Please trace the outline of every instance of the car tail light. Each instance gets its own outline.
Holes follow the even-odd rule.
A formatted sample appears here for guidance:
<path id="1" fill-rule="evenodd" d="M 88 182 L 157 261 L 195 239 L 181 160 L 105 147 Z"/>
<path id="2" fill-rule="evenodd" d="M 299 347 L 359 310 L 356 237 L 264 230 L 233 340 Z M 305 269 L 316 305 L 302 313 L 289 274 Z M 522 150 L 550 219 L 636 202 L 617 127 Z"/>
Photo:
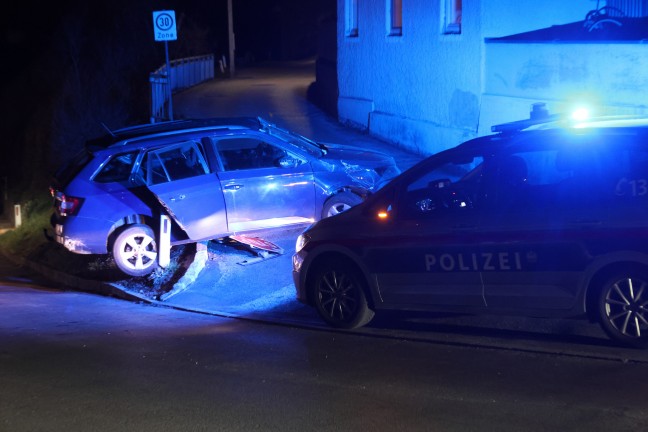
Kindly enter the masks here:
<path id="1" fill-rule="evenodd" d="M 82 203 L 82 199 L 80 198 L 69 196 L 57 190 L 54 194 L 56 201 L 56 206 L 58 213 L 62 216 L 71 216 L 77 214 Z"/>

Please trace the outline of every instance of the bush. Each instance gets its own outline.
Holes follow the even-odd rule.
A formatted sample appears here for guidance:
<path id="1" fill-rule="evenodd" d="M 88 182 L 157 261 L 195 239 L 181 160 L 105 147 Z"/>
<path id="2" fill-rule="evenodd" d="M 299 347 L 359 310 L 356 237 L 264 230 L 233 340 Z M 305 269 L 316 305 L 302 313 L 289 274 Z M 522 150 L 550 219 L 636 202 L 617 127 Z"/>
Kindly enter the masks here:
<path id="1" fill-rule="evenodd" d="M 27 258 L 47 242 L 44 232 L 51 228 L 49 223 L 52 206 L 51 198 L 44 196 L 30 200 L 21 205 L 22 224 L 19 228 L 12 230 L 0 235 L 0 252 L 20 258 Z"/>

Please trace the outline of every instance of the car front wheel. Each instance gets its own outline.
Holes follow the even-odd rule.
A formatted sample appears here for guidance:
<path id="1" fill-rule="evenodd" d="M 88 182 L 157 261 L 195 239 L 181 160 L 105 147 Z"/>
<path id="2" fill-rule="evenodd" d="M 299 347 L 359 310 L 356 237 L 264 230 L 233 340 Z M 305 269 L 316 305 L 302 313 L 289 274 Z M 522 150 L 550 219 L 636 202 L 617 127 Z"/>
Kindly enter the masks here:
<path id="1" fill-rule="evenodd" d="M 362 198 L 354 193 L 347 191 L 343 191 L 332 196 L 325 202 L 322 213 L 322 218 L 334 216 L 362 202 Z"/>
<path id="2" fill-rule="evenodd" d="M 312 296 L 316 309 L 323 320 L 333 327 L 338 328 L 350 329 L 360 327 L 368 323 L 373 318 L 374 313 L 369 307 L 365 293 L 363 280 L 355 270 L 348 264 L 338 261 L 332 261 L 319 268 L 313 280 L 312 289 Z"/>
<path id="3" fill-rule="evenodd" d="M 603 285 L 598 297 L 598 308 L 600 323 L 605 332 L 613 339 L 625 345 L 642 348 L 648 347 L 648 276 L 647 272 L 630 271 L 620 273 L 611 278 Z"/>
<path id="4" fill-rule="evenodd" d="M 151 228 L 145 225 L 131 225 L 122 231 L 115 240 L 112 250 L 115 262 L 119 269 L 130 276 L 144 276 L 152 272 L 157 266 L 157 257 L 158 255 L 154 232 Z"/>

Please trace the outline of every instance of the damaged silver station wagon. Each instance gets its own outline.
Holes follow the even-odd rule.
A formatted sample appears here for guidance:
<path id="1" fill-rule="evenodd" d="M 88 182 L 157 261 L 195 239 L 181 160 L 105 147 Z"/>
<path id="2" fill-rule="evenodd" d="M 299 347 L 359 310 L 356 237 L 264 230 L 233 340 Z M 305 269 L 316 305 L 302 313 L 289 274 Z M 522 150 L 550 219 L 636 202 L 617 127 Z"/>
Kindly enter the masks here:
<path id="1" fill-rule="evenodd" d="M 112 254 L 118 267 L 128 275 L 143 276 L 157 268 L 160 218 L 165 214 L 172 221 L 171 245 L 216 239 L 238 234 L 302 225 L 306 226 L 322 218 L 339 213 L 357 204 L 400 172 L 391 156 L 354 147 L 318 143 L 257 118 L 215 118 L 196 120 L 183 120 L 139 126 L 116 131 L 86 144 L 85 149 L 57 172 L 51 190 L 54 200 L 53 226 L 56 240 L 72 252 L 83 254 Z"/>

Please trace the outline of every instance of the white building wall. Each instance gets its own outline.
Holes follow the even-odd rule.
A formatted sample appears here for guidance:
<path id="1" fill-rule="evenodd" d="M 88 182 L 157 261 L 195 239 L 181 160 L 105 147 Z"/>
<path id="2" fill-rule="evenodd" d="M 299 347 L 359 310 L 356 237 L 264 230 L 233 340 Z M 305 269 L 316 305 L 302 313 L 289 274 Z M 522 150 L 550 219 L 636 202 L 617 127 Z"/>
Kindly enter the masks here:
<path id="1" fill-rule="evenodd" d="M 492 125 L 526 117 L 532 103 L 544 102 L 551 113 L 567 113 L 584 106 L 597 115 L 648 115 L 648 107 L 644 92 L 637 90 L 648 88 L 648 55 L 645 45 L 638 41 L 629 43 L 599 44 L 577 43 L 486 43 L 485 87 L 482 97 L 482 111 L 479 135 L 489 133 Z"/>
<path id="2" fill-rule="evenodd" d="M 478 134 L 483 90 L 484 38 L 502 36 L 583 19 L 587 11 L 596 8 L 595 0 L 544 0 L 540 3 L 536 0 L 463 0 L 462 23 L 462 34 L 443 35 L 442 31 L 443 1 L 417 0 L 403 1 L 402 36 L 388 36 L 387 0 L 358 0 L 358 36 L 350 37 L 345 35 L 345 6 L 349 0 L 338 0 L 338 80 L 339 88 L 338 109 L 340 121 L 366 129 L 372 134 L 421 154 L 431 154 L 455 145 Z"/>

